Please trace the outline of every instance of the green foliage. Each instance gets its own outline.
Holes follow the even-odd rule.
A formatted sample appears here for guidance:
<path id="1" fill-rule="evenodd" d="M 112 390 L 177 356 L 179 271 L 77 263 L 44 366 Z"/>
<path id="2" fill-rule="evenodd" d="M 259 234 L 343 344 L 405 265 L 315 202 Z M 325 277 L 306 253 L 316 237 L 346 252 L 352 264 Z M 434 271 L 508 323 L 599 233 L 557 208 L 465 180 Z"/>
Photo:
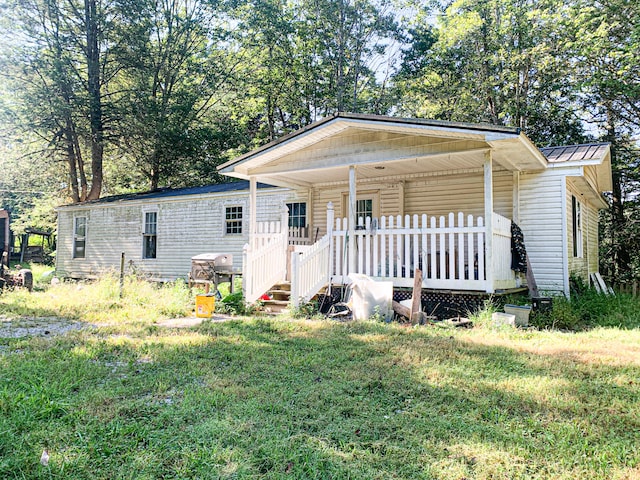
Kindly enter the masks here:
<path id="1" fill-rule="evenodd" d="M 247 305 L 243 295 L 242 291 L 236 291 L 236 292 L 229 294 L 222 298 L 223 299 L 216 304 L 216 312 L 225 313 L 233 315 L 248 315 L 252 313 L 256 310 L 256 306 Z"/>
<path id="2" fill-rule="evenodd" d="M 598 293 L 594 289 L 583 286 L 573 292 L 570 299 L 560 296 L 553 298 L 553 307 L 550 313 L 537 313 L 533 315 L 531 321 L 533 325 L 543 328 L 577 331 L 598 327 L 614 327 L 631 329 L 640 327 L 640 299 L 626 294 L 606 295 Z"/>
<path id="3" fill-rule="evenodd" d="M 95 322 L 134 323 L 143 318 L 156 320 L 168 317 L 184 317 L 193 310 L 193 298 L 184 280 L 162 284 L 152 283 L 134 276 L 126 276 L 120 297 L 120 281 L 117 275 L 104 275 L 100 280 L 83 282 L 64 282 L 54 285 L 49 285 L 51 278 L 42 279 L 43 268 L 35 268 L 34 274 L 37 290 L 42 291 L 35 294 L 30 294 L 24 290 L 18 289 L 0 297 L 0 307 L 4 314 L 11 316 L 16 315 L 35 317 L 56 315 L 71 320 L 80 320 L 90 323 Z"/>
<path id="4" fill-rule="evenodd" d="M 613 329 L 570 335 L 553 332 L 491 332 L 481 329 L 406 328 L 396 324 L 248 319 L 242 321 L 206 322 L 191 328 L 153 327 L 155 319 L 142 313 L 135 324 L 119 324 L 106 309 L 102 327 L 56 336 L 12 338 L 0 337 L 0 478 L 36 478 L 209 478 L 244 479 L 313 478 L 476 479 L 587 478 L 595 480 L 633 477 L 637 469 L 638 379 L 637 348 L 640 333 Z M 38 462 L 44 448 L 51 455 L 47 468 Z M 45 292 L 34 295 L 55 299 Z"/>
<path id="5" fill-rule="evenodd" d="M 318 302 L 313 300 L 308 302 L 301 302 L 297 307 L 293 307 L 289 308 L 291 317 L 297 319 L 303 318 L 310 319 L 316 317 L 320 314 Z"/>

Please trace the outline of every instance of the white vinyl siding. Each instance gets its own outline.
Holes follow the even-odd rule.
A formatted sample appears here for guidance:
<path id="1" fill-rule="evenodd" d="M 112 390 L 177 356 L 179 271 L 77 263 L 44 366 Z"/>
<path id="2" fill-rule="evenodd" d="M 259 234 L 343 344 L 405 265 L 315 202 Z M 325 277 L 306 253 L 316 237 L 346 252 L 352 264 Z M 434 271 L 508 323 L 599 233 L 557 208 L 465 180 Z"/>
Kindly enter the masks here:
<path id="1" fill-rule="evenodd" d="M 336 186 L 314 189 L 313 192 L 313 216 L 310 220 L 310 224 L 314 230 L 318 228 L 319 238 L 326 234 L 326 226 L 327 204 L 331 201 L 334 206 L 335 218 L 345 217 L 348 208 L 346 204 L 348 200 L 348 184 Z M 374 199 L 374 215 L 397 215 L 400 207 L 399 186 L 397 182 L 393 183 L 378 183 L 368 182 L 363 186 L 359 186 L 357 193 L 359 198 L 370 198 Z"/>
<path id="2" fill-rule="evenodd" d="M 157 247 L 157 258 L 152 262 L 144 262 L 142 258 L 141 238 L 143 233 L 143 213 L 150 203 L 138 200 L 80 206 L 61 207 L 58 213 L 58 238 L 56 268 L 59 275 L 82 278 L 94 277 L 105 271 L 119 267 L 121 251 L 125 253 L 126 264 L 138 272 L 159 280 L 171 280 L 177 278 L 185 278 L 190 269 L 192 257 L 199 254 L 216 252 L 233 254 L 234 268 L 241 269 L 243 247 L 249 240 L 245 229 L 241 235 L 225 235 L 225 207 L 242 205 L 246 222 L 250 214 L 248 204 L 248 191 L 239 191 L 157 199 L 152 199 L 158 214 L 157 236 L 160 241 Z M 299 200 L 294 192 L 275 188 L 259 190 L 257 200 L 257 214 L 260 221 L 280 221 L 282 203 Z M 80 215 L 89 215 L 90 211 L 91 242 L 87 244 L 87 254 L 84 261 L 72 260 L 73 240 L 73 217 Z"/>
<path id="3" fill-rule="evenodd" d="M 565 292 L 565 264 L 566 254 L 563 249 L 566 242 L 566 233 L 563 229 L 563 201 L 565 175 L 560 169 L 551 169 L 538 173 L 520 174 L 520 226 L 523 232 L 527 252 L 538 288 L 542 292 L 558 293 Z"/>
<path id="4" fill-rule="evenodd" d="M 484 180 L 483 171 L 459 175 L 442 175 L 407 181 L 405 185 L 405 197 L 404 210 L 406 214 L 447 215 L 451 212 L 455 213 L 462 212 L 466 215 L 484 216 Z M 513 190 L 513 176 L 511 172 L 494 172 L 494 212 L 508 218 L 512 218 Z"/>

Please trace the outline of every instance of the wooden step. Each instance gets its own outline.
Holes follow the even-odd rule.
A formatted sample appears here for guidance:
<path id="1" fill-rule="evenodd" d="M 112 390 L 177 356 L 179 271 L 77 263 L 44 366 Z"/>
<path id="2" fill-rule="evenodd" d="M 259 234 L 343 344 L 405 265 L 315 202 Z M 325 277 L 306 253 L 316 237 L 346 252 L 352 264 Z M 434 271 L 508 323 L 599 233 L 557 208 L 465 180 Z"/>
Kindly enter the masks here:
<path id="1" fill-rule="evenodd" d="M 261 310 L 266 313 L 274 314 L 278 314 L 283 312 L 287 310 L 289 306 L 289 300 L 271 300 L 267 300 L 263 301 L 263 306 L 262 304 Z"/>

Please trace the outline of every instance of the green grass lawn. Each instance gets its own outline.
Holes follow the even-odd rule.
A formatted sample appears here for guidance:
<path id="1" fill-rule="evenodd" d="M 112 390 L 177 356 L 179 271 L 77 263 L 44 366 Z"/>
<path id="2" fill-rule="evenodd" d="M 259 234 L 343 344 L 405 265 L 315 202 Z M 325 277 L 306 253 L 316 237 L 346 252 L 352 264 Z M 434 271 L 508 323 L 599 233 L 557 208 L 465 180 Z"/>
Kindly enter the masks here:
<path id="1" fill-rule="evenodd" d="M 598 328 L 579 333 L 482 328 L 462 330 L 433 326 L 416 328 L 371 322 L 334 323 L 329 321 L 249 318 L 222 322 L 208 321 L 191 328 L 158 327 L 158 319 L 189 314 L 192 293 L 180 286 L 158 288 L 127 285 L 123 300 L 119 299 L 115 280 L 95 285 L 62 285 L 28 295 L 19 291 L 0 294 L 0 325 L 36 317 L 61 317 L 89 326 L 83 330 L 18 338 L 0 338 L 0 478 L 87 479 L 233 478 L 436 479 L 625 479 L 640 478 L 640 329 Z M 49 465 L 39 464 L 43 448 L 49 450 Z"/>

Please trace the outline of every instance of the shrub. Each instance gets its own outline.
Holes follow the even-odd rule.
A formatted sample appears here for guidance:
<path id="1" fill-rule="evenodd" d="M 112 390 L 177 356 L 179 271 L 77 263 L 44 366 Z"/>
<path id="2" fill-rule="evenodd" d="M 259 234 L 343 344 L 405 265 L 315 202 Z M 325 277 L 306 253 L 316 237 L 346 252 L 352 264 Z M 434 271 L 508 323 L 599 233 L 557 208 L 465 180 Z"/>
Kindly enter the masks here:
<path id="1" fill-rule="evenodd" d="M 599 293 L 594 289 L 587 286 L 582 282 L 571 282 L 576 288 L 572 292 L 570 300 L 560 297 L 554 297 L 552 311 L 548 313 L 536 313 L 532 319 L 532 324 L 541 328 L 551 328 L 575 331 L 601 326 L 628 328 L 636 328 L 640 326 L 640 299 L 625 294 L 607 295 Z"/>
<path id="2" fill-rule="evenodd" d="M 309 319 L 314 317 L 319 314 L 319 307 L 317 301 L 311 301 L 309 302 L 304 302 L 300 303 L 297 307 L 291 307 L 290 311 L 293 318 L 305 318 Z"/>

